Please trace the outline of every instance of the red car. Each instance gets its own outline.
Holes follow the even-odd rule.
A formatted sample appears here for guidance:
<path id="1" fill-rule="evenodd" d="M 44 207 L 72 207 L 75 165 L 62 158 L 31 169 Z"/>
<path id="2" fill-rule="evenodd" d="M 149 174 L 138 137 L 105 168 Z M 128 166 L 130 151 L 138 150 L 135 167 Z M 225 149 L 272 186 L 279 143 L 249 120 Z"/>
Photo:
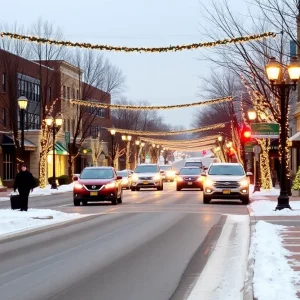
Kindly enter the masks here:
<path id="1" fill-rule="evenodd" d="M 92 202 L 109 201 L 114 205 L 122 203 L 122 177 L 117 175 L 113 167 L 86 167 L 82 172 L 74 184 L 73 193 L 74 206 L 79 206 L 81 203 L 86 206 L 88 202 Z"/>

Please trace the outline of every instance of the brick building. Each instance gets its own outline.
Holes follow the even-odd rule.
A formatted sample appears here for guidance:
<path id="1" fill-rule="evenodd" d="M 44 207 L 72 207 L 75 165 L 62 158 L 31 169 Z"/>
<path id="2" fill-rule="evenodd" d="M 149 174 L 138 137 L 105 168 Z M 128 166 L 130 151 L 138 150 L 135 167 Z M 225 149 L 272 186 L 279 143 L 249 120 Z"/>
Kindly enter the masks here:
<path id="1" fill-rule="evenodd" d="M 31 61 L 0 49 L 0 76 L 1 80 L 0 94 L 0 176 L 5 186 L 12 186 L 17 169 L 16 162 L 17 150 L 15 138 L 20 132 L 20 121 L 17 100 L 20 95 L 24 96 L 29 100 L 24 120 L 25 126 L 25 160 L 34 176 L 39 178 L 39 159 L 41 148 L 41 125 L 42 119 L 46 112 L 46 105 L 57 99 L 54 109 L 55 113 L 61 112 L 64 120 L 62 128 L 58 133 L 55 146 L 56 160 L 56 176 L 68 174 L 68 142 L 73 143 L 76 132 L 75 127 L 79 124 L 80 132 L 77 131 L 76 143 L 80 148 L 83 132 L 85 140 L 83 147 L 88 148 L 88 137 L 99 131 L 103 131 L 101 138 L 105 142 L 107 136 L 101 128 L 111 126 L 110 110 L 85 110 L 79 122 L 78 107 L 70 104 L 70 99 L 88 99 L 101 102 L 110 103 L 110 95 L 89 85 L 82 83 L 82 70 L 64 61 Z M 75 171 L 79 172 L 90 160 L 90 153 L 81 152 L 76 160 Z M 47 175 L 52 177 L 52 151 L 49 151 L 47 159 Z M 87 89 L 90 97 L 83 95 Z M 104 157 L 108 157 L 107 149 Z"/>

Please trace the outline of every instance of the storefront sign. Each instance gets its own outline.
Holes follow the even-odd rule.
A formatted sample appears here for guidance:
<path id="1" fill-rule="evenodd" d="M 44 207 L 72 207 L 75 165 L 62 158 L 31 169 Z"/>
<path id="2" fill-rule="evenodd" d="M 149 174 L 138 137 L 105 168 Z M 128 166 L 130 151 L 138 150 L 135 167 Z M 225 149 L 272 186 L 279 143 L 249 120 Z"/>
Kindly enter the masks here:
<path id="1" fill-rule="evenodd" d="M 255 123 L 251 124 L 251 137 L 254 138 L 278 138 L 279 136 L 279 124 L 277 123 Z"/>

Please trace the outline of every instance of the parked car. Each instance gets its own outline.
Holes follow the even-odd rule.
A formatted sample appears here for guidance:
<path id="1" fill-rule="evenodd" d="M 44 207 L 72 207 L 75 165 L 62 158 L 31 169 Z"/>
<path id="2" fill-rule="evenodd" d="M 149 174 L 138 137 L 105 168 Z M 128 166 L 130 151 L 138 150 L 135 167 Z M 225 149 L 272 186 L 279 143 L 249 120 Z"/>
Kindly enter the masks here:
<path id="1" fill-rule="evenodd" d="M 117 175 L 113 167 L 87 167 L 83 169 L 83 170 L 79 177 L 80 178 L 73 178 L 77 181 L 74 185 L 73 192 L 73 196 L 74 206 L 79 206 L 81 203 L 86 206 L 88 202 L 110 201 L 113 205 L 117 205 L 118 203 L 122 203 L 122 183 L 121 181 L 122 177 Z"/>
<path id="2" fill-rule="evenodd" d="M 208 204 L 213 199 L 240 199 L 244 205 L 249 203 L 249 176 L 253 174 L 249 172 L 246 174 L 244 169 L 242 165 L 238 163 L 212 163 L 207 172 L 202 174 L 205 178 L 203 185 L 203 203 Z"/>
<path id="3" fill-rule="evenodd" d="M 205 178 L 201 176 L 201 171 L 199 167 L 185 167 L 181 168 L 176 179 L 176 188 L 178 192 L 182 189 L 187 188 L 194 188 L 201 189 L 202 191 L 203 185 L 203 178 Z"/>
<path id="4" fill-rule="evenodd" d="M 117 171 L 117 175 L 122 177 L 122 188 L 130 189 L 131 183 L 131 179 L 132 175 L 129 170 L 125 170 L 121 171 Z"/>
<path id="5" fill-rule="evenodd" d="M 162 173 L 163 180 L 165 181 L 169 181 L 173 182 L 174 181 L 176 176 L 176 172 L 174 168 L 170 165 L 160 165 L 160 170 L 164 171 L 164 173 Z"/>
<path id="6" fill-rule="evenodd" d="M 155 188 L 158 190 L 163 190 L 163 180 L 161 172 L 159 166 L 156 164 L 141 164 L 136 167 L 132 176 L 131 190 L 134 191 L 139 191 L 141 187 L 142 188 Z"/>

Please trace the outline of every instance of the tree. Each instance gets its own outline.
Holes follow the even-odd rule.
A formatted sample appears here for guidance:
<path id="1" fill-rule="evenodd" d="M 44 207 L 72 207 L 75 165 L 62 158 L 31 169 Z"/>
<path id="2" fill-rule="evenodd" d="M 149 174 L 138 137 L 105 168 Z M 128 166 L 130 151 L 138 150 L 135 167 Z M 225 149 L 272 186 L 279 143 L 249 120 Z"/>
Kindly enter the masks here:
<path id="1" fill-rule="evenodd" d="M 294 178 L 292 189 L 295 190 L 300 190 L 300 167 L 299 167 L 297 172 L 296 175 L 295 180 Z"/>
<path id="2" fill-rule="evenodd" d="M 96 138 L 91 137 L 90 140 L 90 145 L 92 153 L 92 162 L 93 166 L 98 166 L 98 161 L 103 149 L 103 145 L 101 140 L 100 139 L 100 132 Z"/>

